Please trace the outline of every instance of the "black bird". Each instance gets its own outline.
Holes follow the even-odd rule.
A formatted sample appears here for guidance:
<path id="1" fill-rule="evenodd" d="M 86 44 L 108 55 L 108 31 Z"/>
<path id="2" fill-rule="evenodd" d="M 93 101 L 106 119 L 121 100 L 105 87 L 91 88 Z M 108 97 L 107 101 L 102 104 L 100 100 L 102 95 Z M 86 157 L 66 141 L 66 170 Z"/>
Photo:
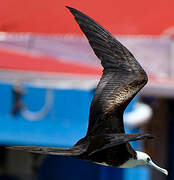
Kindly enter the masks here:
<path id="1" fill-rule="evenodd" d="M 129 143 L 129 141 L 133 141 L 152 138 L 152 136 L 148 134 L 125 134 L 123 119 L 123 113 L 128 104 L 147 82 L 147 76 L 144 70 L 136 60 L 130 51 L 117 40 L 106 30 L 92 19 L 81 12 L 71 7 L 67 7 L 75 18 L 81 29 L 87 38 L 95 54 L 101 61 L 103 68 L 103 74 L 98 84 L 90 107 L 89 122 L 87 133 L 85 137 L 81 139 L 71 148 L 66 148 L 26 146 L 15 146 L 10 148 L 21 150 L 25 150 L 31 152 L 45 154 L 61 155 L 75 157 L 99 164 L 124 168 L 133 167 L 139 165 L 144 165 L 153 167 L 167 175 L 168 174 L 167 170 L 161 168 L 154 164 L 149 156 L 145 153 L 134 150 Z"/>

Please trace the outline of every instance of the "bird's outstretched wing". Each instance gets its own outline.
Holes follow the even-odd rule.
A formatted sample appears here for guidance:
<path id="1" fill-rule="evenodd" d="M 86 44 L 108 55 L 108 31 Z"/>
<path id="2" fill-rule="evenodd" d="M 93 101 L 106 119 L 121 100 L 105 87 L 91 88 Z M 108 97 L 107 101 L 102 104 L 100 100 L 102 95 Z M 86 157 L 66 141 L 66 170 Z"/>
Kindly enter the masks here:
<path id="1" fill-rule="evenodd" d="M 36 146 L 9 146 L 8 148 L 8 146 L 5 148 L 16 150 L 27 151 L 27 152 L 43 154 L 57 155 L 68 156 L 77 156 L 81 155 L 84 151 L 85 150 L 76 147 L 68 148 L 64 148 L 52 147 Z"/>
<path id="2" fill-rule="evenodd" d="M 97 152 L 103 151 L 103 150 L 115 147 L 116 146 L 127 143 L 130 141 L 133 141 L 142 140 L 155 138 L 152 135 L 148 134 L 126 134 L 122 133 L 124 134 L 105 134 L 97 136 L 94 136 L 91 140 L 90 144 L 88 146 L 87 152 L 89 152 L 89 156 Z M 96 145 L 94 150 L 94 148 L 93 148 L 93 144 L 98 144 L 98 148 Z M 98 143 L 99 142 L 101 143 Z"/>
<path id="3" fill-rule="evenodd" d="M 108 133 L 124 133 L 123 117 L 123 113 L 128 104 L 137 93 L 147 82 L 147 77 L 146 73 L 126 47 L 125 47 L 108 32 L 96 22 L 84 14 L 77 10 L 70 7 L 67 7 L 74 16 L 81 29 L 86 36 L 95 54 L 99 58 L 104 69 L 103 74 L 97 88 L 91 104 L 90 110 L 88 130 L 87 135 L 92 135 Z"/>

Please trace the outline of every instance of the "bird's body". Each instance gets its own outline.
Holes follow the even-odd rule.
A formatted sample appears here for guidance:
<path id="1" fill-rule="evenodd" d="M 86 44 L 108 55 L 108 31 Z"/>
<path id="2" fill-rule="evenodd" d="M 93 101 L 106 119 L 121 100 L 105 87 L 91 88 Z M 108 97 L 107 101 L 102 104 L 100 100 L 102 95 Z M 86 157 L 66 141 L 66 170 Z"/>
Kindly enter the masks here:
<path id="1" fill-rule="evenodd" d="M 136 154 L 129 144 L 128 142 L 127 144 L 123 144 L 116 146 L 112 148 L 109 148 L 104 151 L 101 151 L 90 156 L 87 154 L 81 155 L 80 158 L 88 161 L 103 165 L 108 166 L 118 167 L 122 167 L 124 163 L 128 162 L 130 158 L 131 159 L 135 159 L 136 158 Z M 129 152 L 131 148 L 132 152 Z"/>
<path id="2" fill-rule="evenodd" d="M 25 150 L 31 152 L 46 154 L 60 155 L 76 157 L 85 160 L 99 164 L 110 166 L 125 168 L 133 167 L 139 165 L 147 165 L 152 166 L 164 173 L 167 174 L 167 171 L 154 165 L 148 155 L 142 152 L 135 151 L 128 142 L 133 141 L 152 138 L 152 136 L 148 134 L 125 134 L 123 119 L 123 113 L 128 104 L 147 82 L 147 77 L 146 73 L 126 47 L 125 47 L 118 41 L 107 31 L 101 26 L 89 17 L 77 10 L 70 7 L 67 7 L 74 16 L 81 29 L 87 38 L 95 54 L 101 61 L 103 68 L 103 74 L 97 86 L 95 94 L 91 103 L 89 118 L 88 130 L 86 136 L 78 141 L 72 148 L 64 149 L 66 148 L 44 147 L 20 146 L 10 147 L 14 149 Z"/>

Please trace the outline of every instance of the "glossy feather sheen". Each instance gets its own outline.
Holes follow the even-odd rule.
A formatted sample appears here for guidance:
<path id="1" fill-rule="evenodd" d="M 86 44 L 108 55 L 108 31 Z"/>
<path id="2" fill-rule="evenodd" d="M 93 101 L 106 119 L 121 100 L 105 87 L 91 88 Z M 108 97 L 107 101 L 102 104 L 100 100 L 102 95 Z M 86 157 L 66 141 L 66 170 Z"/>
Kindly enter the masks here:
<path id="1" fill-rule="evenodd" d="M 123 113 L 128 104 L 137 93 L 147 82 L 147 77 L 146 73 L 126 47 L 125 47 L 118 41 L 108 32 L 96 22 L 82 13 L 72 8 L 68 7 L 71 12 L 74 16 L 77 22 L 82 30 L 86 36 L 95 54 L 99 58 L 104 69 L 103 74 L 100 81 L 98 85 L 93 99 L 91 105 L 90 111 L 88 132 L 87 135 L 102 133 L 124 133 L 124 128 L 122 120 Z"/>
<path id="2" fill-rule="evenodd" d="M 67 149 L 63 148 L 51 147 L 15 146 L 10 148 L 19 150 L 23 150 L 36 153 L 47 154 L 70 156 L 74 156 L 90 161 L 111 166 L 119 166 L 132 158 L 136 159 L 136 153 L 130 145 L 128 141 L 133 141 L 152 138 L 152 136 L 148 134 L 124 134 L 123 115 L 124 110 L 132 99 L 147 82 L 147 77 L 146 73 L 126 47 L 125 47 L 100 25 L 86 15 L 75 9 L 67 7 L 74 16 L 81 29 L 86 36 L 95 54 L 101 61 L 103 68 L 103 74 L 97 86 L 96 91 L 91 104 L 90 110 L 88 130 L 86 136 L 78 141 L 72 148 Z"/>

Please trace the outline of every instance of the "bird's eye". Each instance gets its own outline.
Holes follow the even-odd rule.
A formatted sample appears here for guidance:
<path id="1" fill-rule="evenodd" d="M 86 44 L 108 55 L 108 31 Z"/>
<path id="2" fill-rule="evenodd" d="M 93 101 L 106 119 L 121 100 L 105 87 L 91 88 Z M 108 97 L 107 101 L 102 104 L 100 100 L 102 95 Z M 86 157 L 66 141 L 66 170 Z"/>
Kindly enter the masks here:
<path id="1" fill-rule="evenodd" d="M 147 159 L 147 162 L 151 161 L 150 160 L 149 156 Z"/>

